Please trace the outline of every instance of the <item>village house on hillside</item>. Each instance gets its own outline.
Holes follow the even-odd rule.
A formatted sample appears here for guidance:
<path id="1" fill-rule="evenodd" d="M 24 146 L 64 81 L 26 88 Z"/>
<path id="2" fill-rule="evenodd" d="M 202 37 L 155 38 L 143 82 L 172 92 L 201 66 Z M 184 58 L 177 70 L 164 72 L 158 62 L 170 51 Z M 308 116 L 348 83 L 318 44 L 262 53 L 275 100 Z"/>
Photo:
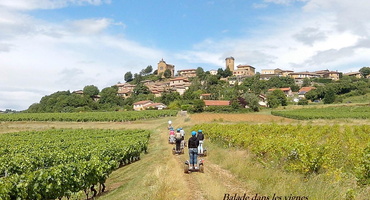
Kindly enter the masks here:
<path id="1" fill-rule="evenodd" d="M 186 90 L 190 87 L 191 83 L 186 77 L 175 77 L 177 78 L 170 79 L 170 86 L 171 90 L 176 91 L 181 95 L 183 95 Z"/>
<path id="2" fill-rule="evenodd" d="M 186 69 L 182 70 L 179 70 L 177 71 L 179 76 L 184 77 L 195 77 L 196 75 L 196 69 Z"/>
<path id="3" fill-rule="evenodd" d="M 362 74 L 359 72 L 348 72 L 350 73 L 345 73 L 344 75 L 352 77 L 361 78 L 362 78 Z"/>
<path id="4" fill-rule="evenodd" d="M 279 90 L 283 91 L 286 96 L 288 97 L 293 95 L 293 93 L 290 87 L 286 88 L 274 88 L 268 89 L 268 92 L 271 92 L 275 90 Z"/>
<path id="5" fill-rule="evenodd" d="M 303 87 L 299 90 L 298 95 L 298 97 L 301 98 L 305 98 L 305 94 L 310 91 L 317 88 L 313 87 Z"/>
<path id="6" fill-rule="evenodd" d="M 129 83 L 122 83 L 114 85 L 117 86 L 118 90 L 117 93 L 118 95 L 124 98 L 130 97 L 132 95 L 133 91 L 133 90 L 136 86 L 137 85 L 133 85 Z"/>
<path id="7" fill-rule="evenodd" d="M 275 69 L 263 69 L 261 70 L 260 79 L 264 80 L 268 80 L 272 77 L 277 76 L 282 77 L 286 77 L 291 73 L 295 72 L 291 70 L 284 70 L 277 68 Z"/>
<path id="8" fill-rule="evenodd" d="M 333 80 L 336 81 L 340 79 L 340 75 L 341 73 L 336 71 L 322 70 L 318 71 L 313 72 L 320 75 L 320 77 L 324 78 L 328 78 Z"/>
<path id="9" fill-rule="evenodd" d="M 151 108 L 155 108 L 159 110 L 166 108 L 167 106 L 162 103 L 154 103 L 153 101 L 149 100 L 145 100 L 143 101 L 135 102 L 133 105 L 133 109 L 137 111 L 144 110 Z"/>

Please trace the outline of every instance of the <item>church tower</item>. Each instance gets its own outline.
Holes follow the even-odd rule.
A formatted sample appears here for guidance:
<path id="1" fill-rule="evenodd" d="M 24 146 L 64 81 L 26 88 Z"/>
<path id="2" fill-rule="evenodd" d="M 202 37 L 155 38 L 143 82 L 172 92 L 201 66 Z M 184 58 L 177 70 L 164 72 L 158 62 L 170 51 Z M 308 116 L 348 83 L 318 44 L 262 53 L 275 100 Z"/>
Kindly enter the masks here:
<path id="1" fill-rule="evenodd" d="M 162 77 L 164 77 L 163 73 L 164 75 L 164 73 L 167 69 L 171 71 L 171 77 L 174 77 L 174 73 L 175 67 L 174 65 L 168 64 L 163 60 L 163 57 L 162 60 L 159 61 L 158 66 L 158 70 L 157 68 L 158 75 L 162 73 Z"/>
<path id="2" fill-rule="evenodd" d="M 234 72 L 234 60 L 236 60 L 232 57 L 229 57 L 225 59 L 226 63 L 226 68 L 229 68 L 231 72 Z"/>

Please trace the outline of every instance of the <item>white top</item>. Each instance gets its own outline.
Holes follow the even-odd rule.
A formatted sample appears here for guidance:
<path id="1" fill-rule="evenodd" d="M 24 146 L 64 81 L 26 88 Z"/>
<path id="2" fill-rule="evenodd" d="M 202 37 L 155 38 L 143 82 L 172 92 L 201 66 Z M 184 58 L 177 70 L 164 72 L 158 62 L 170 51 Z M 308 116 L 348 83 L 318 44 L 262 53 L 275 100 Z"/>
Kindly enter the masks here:
<path id="1" fill-rule="evenodd" d="M 182 128 L 180 131 L 181 136 L 185 136 L 185 132 Z"/>

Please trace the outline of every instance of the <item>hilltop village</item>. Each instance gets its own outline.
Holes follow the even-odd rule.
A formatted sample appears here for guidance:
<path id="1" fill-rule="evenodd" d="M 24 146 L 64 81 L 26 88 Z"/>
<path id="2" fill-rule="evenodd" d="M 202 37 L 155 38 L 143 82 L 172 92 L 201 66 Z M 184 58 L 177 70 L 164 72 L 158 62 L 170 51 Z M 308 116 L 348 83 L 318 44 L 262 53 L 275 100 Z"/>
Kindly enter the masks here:
<path id="1" fill-rule="evenodd" d="M 166 70 L 170 72 L 170 78 L 160 81 L 145 80 L 141 81 L 145 86 L 149 88 L 149 91 L 157 97 L 161 97 L 164 92 L 169 92 L 173 91 L 177 92 L 182 96 L 191 85 L 190 79 L 197 76 L 197 69 L 188 69 L 178 70 L 176 75 L 175 72 L 175 65 L 166 63 L 163 59 L 158 62 L 157 69 L 157 74 L 162 77 Z M 277 68 L 278 69 L 262 69 L 259 74 L 260 80 L 268 80 L 273 77 L 289 77 L 293 78 L 296 84 L 300 86 L 303 84 L 303 80 L 306 79 L 320 78 L 329 79 L 335 81 L 339 80 L 343 73 L 336 71 L 324 70 L 309 72 L 308 71 L 302 72 L 295 72 L 291 70 L 285 70 Z M 256 72 L 254 67 L 249 65 L 237 65 L 235 69 L 235 60 L 232 56 L 225 59 L 225 69 L 230 71 L 232 75 L 221 79 L 222 80 L 228 82 L 230 85 L 241 84 L 245 78 L 255 76 Z M 133 93 L 136 86 L 137 85 L 128 82 L 116 84 L 118 88 L 118 95 L 124 98 L 130 97 Z M 361 72 L 350 72 L 343 75 L 352 76 L 357 78 L 361 78 Z M 280 88 L 287 96 L 291 96 L 292 92 L 291 88 Z M 299 92 L 303 94 L 314 88 L 312 87 L 303 87 Z M 145 106 L 141 104 L 147 104 L 151 101 L 141 101 L 137 103 L 142 110 Z M 208 72 L 212 75 L 217 75 L 218 70 L 211 70 Z M 226 104 L 221 102 L 214 102 L 213 105 Z M 200 98 L 203 98 L 211 94 L 202 94 Z M 260 105 L 264 105 L 266 104 L 260 101 Z M 268 90 L 271 91 L 275 89 L 273 88 Z"/>

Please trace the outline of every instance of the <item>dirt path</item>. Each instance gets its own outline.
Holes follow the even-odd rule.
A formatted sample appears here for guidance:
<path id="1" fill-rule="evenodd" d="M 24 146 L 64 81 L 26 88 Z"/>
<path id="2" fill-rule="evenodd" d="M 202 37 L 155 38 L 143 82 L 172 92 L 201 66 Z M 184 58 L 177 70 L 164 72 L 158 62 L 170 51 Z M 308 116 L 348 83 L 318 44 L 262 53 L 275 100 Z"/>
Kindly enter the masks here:
<path id="1" fill-rule="evenodd" d="M 188 148 L 185 149 L 185 154 L 181 155 L 173 155 L 171 150 L 174 145 L 168 144 L 168 132 L 166 128 L 168 119 L 162 119 L 159 124 L 154 130 L 149 147 L 149 153 L 143 156 L 141 160 L 117 170 L 113 173 L 107 181 L 108 191 L 98 199 L 177 199 L 181 200 L 196 199 L 223 199 L 225 194 L 235 194 L 242 195 L 248 191 L 244 183 L 240 181 L 232 174 L 228 171 L 211 162 L 205 157 L 205 173 L 195 173 L 185 174 L 183 171 L 184 161 L 188 159 Z M 178 117 L 172 122 L 179 127 L 186 124 L 183 117 Z M 188 135 L 191 131 L 185 128 L 185 130 Z"/>

